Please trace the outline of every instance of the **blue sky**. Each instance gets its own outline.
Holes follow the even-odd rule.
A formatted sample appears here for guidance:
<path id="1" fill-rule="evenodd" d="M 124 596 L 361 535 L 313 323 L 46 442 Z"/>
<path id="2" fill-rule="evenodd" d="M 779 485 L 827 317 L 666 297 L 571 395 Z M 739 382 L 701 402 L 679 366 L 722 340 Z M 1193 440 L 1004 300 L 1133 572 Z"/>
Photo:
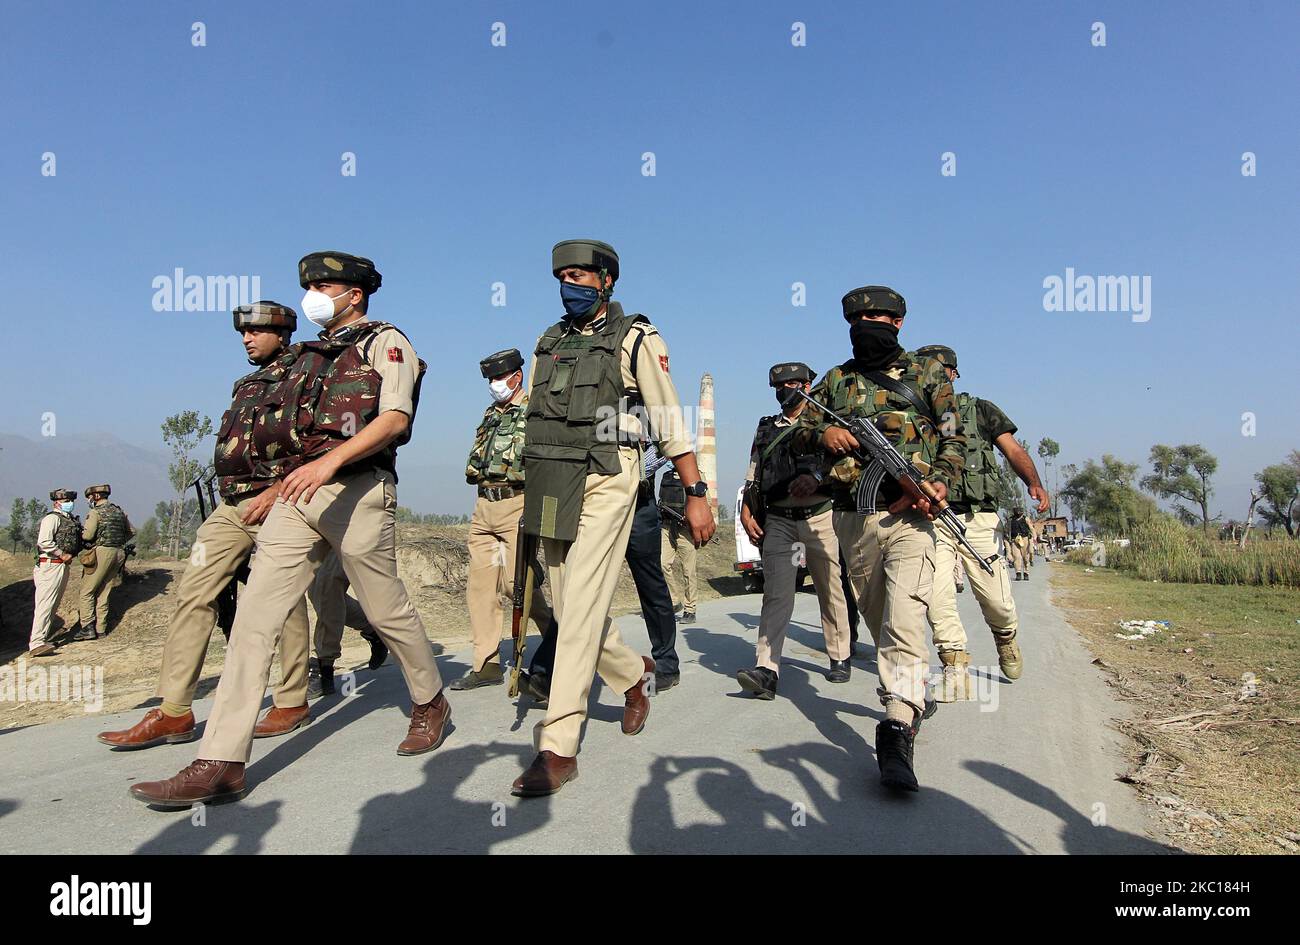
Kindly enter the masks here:
<path id="1" fill-rule="evenodd" d="M 459 473 L 487 396 L 477 359 L 504 346 L 528 348 L 561 311 L 548 253 L 556 240 L 591 235 L 616 245 L 624 268 L 616 297 L 661 327 L 684 401 L 694 403 L 703 371 L 715 375 L 722 492 L 735 495 L 756 418 L 775 409 L 765 372 L 776 360 L 803 359 L 822 371 L 849 355 L 839 296 L 861 283 L 888 283 L 908 298 L 904 344 L 948 343 L 960 352 L 965 388 L 1000 403 L 1030 440 L 1057 438 L 1069 463 L 1110 452 L 1144 464 L 1151 443 L 1201 442 L 1221 458 L 1216 507 L 1240 518 L 1252 473 L 1297 447 L 1297 176 L 1300 7 L 1290 3 L 850 4 L 806 1 L 741 4 L 481 3 L 8 3 L 0 67 L 5 132 L 0 151 L 0 259 L 14 348 L 0 405 L 0 430 L 37 438 L 43 412 L 54 411 L 62 432 L 107 431 L 155 446 L 162 417 L 188 407 L 220 416 L 233 379 L 247 369 L 227 313 L 154 312 L 152 279 L 172 273 L 261 275 L 263 294 L 298 306 L 295 262 L 305 252 L 332 247 L 373 257 L 386 278 L 371 313 L 399 324 L 430 365 L 415 437 L 398 465 L 428 476 L 436 494 L 424 510 L 467 511 L 473 499 Z M 1151 276 L 1151 320 L 1137 324 L 1125 313 L 1044 312 L 1042 280 L 1069 267 L 1082 274 Z M 1241 176 L 1242 152 L 1257 154 L 1258 177 Z M 791 283 L 807 284 L 807 306 L 791 306 Z M 790 45 L 792 22 L 806 23 L 807 46 Z M 356 177 L 340 175 L 342 152 L 356 153 Z M 507 284 L 507 306 L 491 306 L 492 283 Z M 1106 23 L 1106 47 L 1090 44 L 1092 22 Z M 956 153 L 957 176 L 940 175 L 943 152 Z M 506 23 L 506 47 L 489 43 L 495 21 Z M 56 154 L 57 176 L 41 176 L 43 153 Z M 1256 414 L 1257 435 L 1241 436 L 1243 412 Z M 206 24 L 206 47 L 191 45 L 193 22 Z M 655 152 L 656 176 L 641 175 L 644 151 Z"/>

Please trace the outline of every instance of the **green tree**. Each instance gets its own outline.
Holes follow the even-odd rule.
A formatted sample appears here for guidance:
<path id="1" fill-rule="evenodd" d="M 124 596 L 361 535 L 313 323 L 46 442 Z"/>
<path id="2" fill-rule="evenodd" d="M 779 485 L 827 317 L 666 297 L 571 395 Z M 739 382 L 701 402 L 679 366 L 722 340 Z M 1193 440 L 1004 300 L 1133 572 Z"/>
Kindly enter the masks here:
<path id="1" fill-rule="evenodd" d="M 1297 533 L 1297 503 L 1300 498 L 1300 453 L 1292 452 L 1289 462 L 1270 465 L 1255 475 L 1262 497 L 1259 514 L 1260 519 L 1270 527 L 1281 525 L 1288 535 L 1294 537 Z"/>
<path id="2" fill-rule="evenodd" d="M 8 534 L 13 547 L 13 551 L 17 553 L 19 544 L 25 541 L 27 529 L 27 512 L 25 504 L 21 498 L 15 498 L 12 503 L 8 528 Z"/>
<path id="3" fill-rule="evenodd" d="M 33 498 L 27 501 L 26 512 L 26 537 L 25 544 L 27 548 L 35 548 L 39 531 L 40 521 L 49 510 L 47 503 L 43 500 Z"/>
<path id="4" fill-rule="evenodd" d="M 143 557 L 156 553 L 162 539 L 160 534 L 157 517 L 151 517 L 140 526 L 137 532 L 135 541 L 138 552 Z"/>
<path id="5" fill-rule="evenodd" d="M 1133 526 L 1151 518 L 1157 511 L 1154 501 L 1138 492 L 1132 483 L 1138 467 L 1106 453 L 1100 464 L 1089 459 L 1083 468 L 1071 475 L 1061 493 L 1075 518 L 1086 520 L 1093 530 L 1106 534 L 1128 535 Z"/>
<path id="6" fill-rule="evenodd" d="M 1208 505 L 1213 492 L 1209 479 L 1217 471 L 1218 460 L 1199 444 L 1186 444 L 1173 447 L 1158 444 L 1151 448 L 1149 459 L 1154 471 L 1141 480 L 1142 488 L 1163 499 L 1180 499 L 1191 504 L 1195 511 L 1174 503 L 1173 510 L 1180 520 L 1189 525 L 1199 524 L 1208 535 L 1210 520 Z"/>
<path id="7" fill-rule="evenodd" d="M 1051 517 L 1057 517 L 1058 513 L 1059 471 L 1057 467 L 1057 458 L 1060 452 L 1060 446 L 1058 442 L 1050 438 L 1045 437 L 1040 440 L 1037 449 L 1037 454 L 1044 463 L 1045 470 L 1054 472 L 1051 499 Z"/>
<path id="8" fill-rule="evenodd" d="M 171 449 L 174 459 L 168 468 L 168 478 L 175 491 L 167 524 L 166 534 L 172 557 L 179 557 L 182 542 L 189 525 L 196 524 L 193 519 L 198 506 L 195 502 L 192 512 L 186 498 L 190 484 L 204 468 L 204 464 L 194 459 L 191 455 L 201 442 L 213 432 L 212 421 L 206 416 L 201 416 L 198 411 L 188 410 L 166 418 L 161 426 L 164 442 Z"/>

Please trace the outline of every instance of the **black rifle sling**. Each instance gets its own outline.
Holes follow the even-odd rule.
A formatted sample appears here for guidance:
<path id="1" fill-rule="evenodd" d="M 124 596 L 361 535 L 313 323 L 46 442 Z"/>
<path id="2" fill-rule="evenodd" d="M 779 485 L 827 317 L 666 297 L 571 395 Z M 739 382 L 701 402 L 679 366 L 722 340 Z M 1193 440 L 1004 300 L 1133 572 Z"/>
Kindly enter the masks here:
<path id="1" fill-rule="evenodd" d="M 874 383 L 891 391 L 902 397 L 912 404 L 920 415 L 928 420 L 935 426 L 939 425 L 938 419 L 934 416 L 931 408 L 912 386 L 878 371 L 862 371 L 863 375 Z"/>

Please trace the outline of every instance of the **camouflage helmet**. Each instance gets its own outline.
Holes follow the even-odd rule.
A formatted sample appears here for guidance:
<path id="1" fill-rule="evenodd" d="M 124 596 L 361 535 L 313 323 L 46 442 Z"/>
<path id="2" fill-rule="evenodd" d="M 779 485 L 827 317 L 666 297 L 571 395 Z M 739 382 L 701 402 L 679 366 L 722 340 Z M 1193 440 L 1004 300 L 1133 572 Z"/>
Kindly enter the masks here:
<path id="1" fill-rule="evenodd" d="M 50 492 L 50 497 L 51 501 L 75 501 L 76 497 L 76 493 L 74 489 L 59 488 Z"/>
<path id="2" fill-rule="evenodd" d="M 769 386 L 774 387 L 783 386 L 786 382 L 793 381 L 812 382 L 818 374 L 807 365 L 801 362 L 787 362 L 774 365 L 769 371 Z"/>
<path id="3" fill-rule="evenodd" d="M 842 299 L 843 317 L 852 322 L 859 314 L 876 312 L 898 317 L 906 316 L 906 304 L 904 298 L 889 287 L 876 285 L 870 285 L 854 289 L 844 295 Z"/>
<path id="4" fill-rule="evenodd" d="M 957 357 L 954 350 L 947 346 L 934 344 L 936 345 L 926 345 L 916 349 L 915 355 L 924 358 L 934 358 L 939 360 L 946 366 L 956 371 L 958 367 Z"/>
<path id="5" fill-rule="evenodd" d="M 274 328 L 294 332 L 297 326 L 297 315 L 293 309 L 275 301 L 262 300 L 250 305 L 240 305 L 233 310 L 233 322 L 235 330 L 241 332 L 248 328 Z"/>
<path id="6" fill-rule="evenodd" d="M 523 359 L 518 349 L 513 348 L 500 351 L 490 355 L 480 361 L 480 367 L 482 375 L 485 379 L 511 374 L 523 366 Z"/>
<path id="7" fill-rule="evenodd" d="M 554 246 L 552 252 L 552 271 L 557 277 L 560 270 L 572 266 L 599 271 L 604 269 L 615 282 L 619 276 L 619 260 L 617 252 L 608 244 L 600 241 L 587 239 L 564 240 Z"/>
<path id="8" fill-rule="evenodd" d="M 358 286 L 369 295 L 377 291 L 382 284 L 382 277 L 371 259 L 336 251 L 321 251 L 305 255 L 298 264 L 300 284 L 303 288 L 314 282 L 344 283 Z"/>
<path id="9" fill-rule="evenodd" d="M 111 495 L 111 487 L 107 484 L 95 485 L 90 486 L 85 489 L 85 497 L 89 499 L 98 496 L 106 497 Z"/>

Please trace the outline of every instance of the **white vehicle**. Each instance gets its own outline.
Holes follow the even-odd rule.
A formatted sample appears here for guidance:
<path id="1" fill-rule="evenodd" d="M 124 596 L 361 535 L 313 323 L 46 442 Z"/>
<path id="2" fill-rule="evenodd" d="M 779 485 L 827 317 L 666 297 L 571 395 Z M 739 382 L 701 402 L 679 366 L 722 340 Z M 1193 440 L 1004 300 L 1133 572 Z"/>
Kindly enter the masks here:
<path id="1" fill-rule="evenodd" d="M 732 568 L 742 576 L 745 592 L 756 593 L 762 590 L 763 582 L 761 552 L 750 540 L 741 523 L 741 509 L 744 493 L 743 484 L 738 491 L 735 507 L 734 525 L 736 548 L 736 560 Z"/>

